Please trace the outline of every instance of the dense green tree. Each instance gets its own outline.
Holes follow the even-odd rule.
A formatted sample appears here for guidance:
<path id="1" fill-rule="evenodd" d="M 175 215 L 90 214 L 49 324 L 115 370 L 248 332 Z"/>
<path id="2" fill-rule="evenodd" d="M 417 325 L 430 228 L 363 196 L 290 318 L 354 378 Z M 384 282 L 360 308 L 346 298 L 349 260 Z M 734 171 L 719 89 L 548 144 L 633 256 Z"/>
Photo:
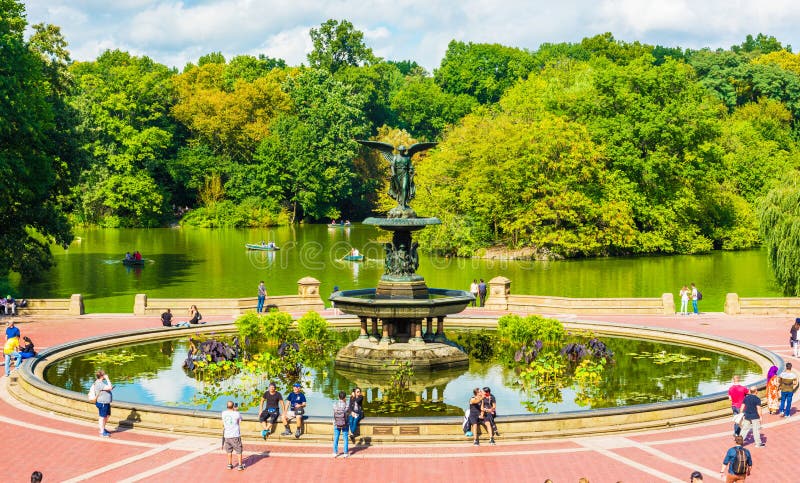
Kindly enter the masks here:
<path id="1" fill-rule="evenodd" d="M 167 167 L 168 161 L 174 155 L 173 136 L 176 126 L 169 114 L 174 98 L 171 80 L 174 72 L 146 57 L 138 57 L 116 50 L 104 52 L 95 62 L 76 62 L 69 68 L 78 85 L 78 93 L 73 99 L 73 104 L 80 113 L 82 122 L 81 128 L 90 138 L 84 147 L 93 162 L 76 191 L 82 198 L 80 215 L 84 221 L 109 226 L 159 226 L 163 221 L 168 200 L 162 187 L 170 183 Z M 117 190 L 121 190 L 131 196 L 126 198 L 119 198 Z M 136 206 L 144 200 L 149 200 L 141 206 Z"/>
<path id="2" fill-rule="evenodd" d="M 583 39 L 580 44 L 583 49 L 594 56 L 603 57 L 616 64 L 625 65 L 644 56 L 653 54 L 653 47 L 636 41 L 632 43 L 616 40 L 611 32 L 605 33 Z"/>
<path id="3" fill-rule="evenodd" d="M 414 76 L 427 76 L 429 75 L 427 71 L 415 61 L 411 60 L 407 60 L 397 61 L 388 60 L 387 63 L 391 64 L 398 68 L 402 75 L 407 76 L 409 75 Z"/>
<path id="4" fill-rule="evenodd" d="M 69 56 L 65 52 L 66 45 L 57 30 L 42 26 L 37 27 L 34 42 L 26 43 L 23 36 L 26 25 L 23 4 L 13 0 L 0 0 L 0 172 L 4 181 L 0 186 L 0 275 L 4 276 L 11 270 L 18 272 L 26 279 L 38 278 L 52 265 L 52 257 L 48 244 L 52 242 L 67 245 L 73 237 L 62 209 L 62 196 L 71 176 L 74 159 L 59 156 L 59 140 L 63 139 L 70 127 L 60 124 L 69 116 L 61 110 L 66 84 L 59 83 L 60 68 L 57 64 Z"/>
<path id="5" fill-rule="evenodd" d="M 396 115 L 390 104 L 391 95 L 403 84 L 403 77 L 399 70 L 393 65 L 382 61 L 371 65 L 360 67 L 346 66 L 339 69 L 335 74 L 335 78 L 347 86 L 354 93 L 363 95 L 367 101 L 364 106 L 366 118 L 374 128 L 387 124 L 397 124 Z"/>
<path id="6" fill-rule="evenodd" d="M 447 126 L 455 124 L 477 105 L 477 101 L 471 96 L 464 94 L 455 95 L 446 93 L 429 77 L 415 77 L 407 77 L 403 86 L 392 94 L 391 106 L 397 116 L 398 126 L 409 131 L 415 137 L 425 140 L 436 140 Z"/>
<path id="7" fill-rule="evenodd" d="M 759 209 L 759 222 L 770 265 L 778 283 L 787 295 L 796 296 L 800 293 L 800 176 L 797 171 L 784 173 L 782 183 L 766 195 Z"/>
<path id="8" fill-rule="evenodd" d="M 452 94 L 468 94 L 477 99 L 479 103 L 483 104 L 496 102 L 506 90 L 520 79 L 524 79 L 535 65 L 533 56 L 527 51 L 498 44 L 481 44 L 467 43 L 452 40 L 438 69 L 434 73 L 434 79 L 443 91 Z"/>
<path id="9" fill-rule="evenodd" d="M 741 52 L 744 53 L 767 54 L 779 51 L 784 49 L 782 45 L 775 37 L 759 33 L 755 38 L 750 34 L 748 34 L 743 44 L 731 46 L 731 50 L 737 53 Z M 791 46 L 787 46 L 785 50 L 791 51 Z"/>
<path id="10" fill-rule="evenodd" d="M 353 66 L 370 65 L 377 60 L 370 48 L 366 46 L 363 40 L 363 33 L 356 29 L 351 22 L 344 20 L 338 21 L 330 18 L 318 28 L 311 28 L 310 33 L 313 46 L 313 50 L 306 56 L 311 67 L 323 69 L 333 73 L 346 66 Z"/>
<path id="11" fill-rule="evenodd" d="M 255 156 L 255 161 L 240 178 L 232 178 L 231 185 L 247 177 L 262 195 L 279 201 L 289 211 L 291 221 L 303 218 L 318 220 L 338 212 L 341 201 L 353 195 L 353 185 L 357 181 L 351 164 L 358 151 L 356 140 L 368 134 L 368 125 L 364 117 L 365 95 L 353 91 L 322 69 L 311 69 L 288 81 L 286 87 L 293 104 L 291 113 L 278 116 L 272 124 L 269 136 L 262 141 Z"/>
<path id="12" fill-rule="evenodd" d="M 282 69 L 266 70 L 264 75 L 250 81 L 245 77 L 236 79 L 232 85 L 227 81 L 230 66 L 218 63 L 212 63 L 194 67 L 172 79 L 178 99 L 171 111 L 175 118 L 187 127 L 193 139 L 209 147 L 217 155 L 235 162 L 249 162 L 257 145 L 269 132 L 269 124 L 275 116 L 288 110 L 288 98 L 281 87 L 288 74 Z M 236 74 L 242 73 L 240 60 L 234 63 L 232 68 Z"/>

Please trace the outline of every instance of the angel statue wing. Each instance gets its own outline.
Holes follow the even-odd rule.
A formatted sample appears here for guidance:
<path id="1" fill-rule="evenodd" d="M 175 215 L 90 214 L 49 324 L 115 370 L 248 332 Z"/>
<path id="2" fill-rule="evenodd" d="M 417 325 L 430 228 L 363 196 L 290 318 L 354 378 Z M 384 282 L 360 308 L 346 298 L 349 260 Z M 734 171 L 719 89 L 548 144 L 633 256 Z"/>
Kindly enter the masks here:
<path id="1" fill-rule="evenodd" d="M 407 152 L 407 156 L 412 157 L 415 153 L 424 151 L 430 149 L 434 147 L 439 144 L 436 142 L 425 142 L 423 143 L 418 143 L 414 144 L 408 148 Z"/>
<path id="2" fill-rule="evenodd" d="M 391 162 L 393 158 L 394 146 L 390 145 L 391 144 L 376 141 L 360 140 L 355 140 L 359 143 L 363 145 L 380 151 L 383 158 L 390 162 Z"/>

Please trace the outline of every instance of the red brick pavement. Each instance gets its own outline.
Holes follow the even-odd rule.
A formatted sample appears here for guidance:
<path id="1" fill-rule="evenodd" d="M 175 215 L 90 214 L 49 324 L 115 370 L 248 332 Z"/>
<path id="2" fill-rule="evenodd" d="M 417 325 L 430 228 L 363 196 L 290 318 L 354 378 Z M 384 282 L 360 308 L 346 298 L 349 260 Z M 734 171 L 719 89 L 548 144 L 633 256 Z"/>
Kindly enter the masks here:
<path id="1" fill-rule="evenodd" d="M 31 470 L 38 469 L 45 474 L 45 482 L 70 480 L 183 482 L 214 481 L 261 481 L 275 477 L 309 482 L 367 478 L 383 482 L 425 481 L 445 482 L 477 479 L 483 481 L 542 481 L 549 477 L 556 483 L 576 481 L 584 475 L 593 483 L 616 482 L 686 481 L 693 468 L 703 469 L 706 481 L 719 481 L 718 471 L 725 451 L 731 444 L 731 424 L 723 419 L 676 429 L 574 439 L 509 443 L 473 448 L 467 440 L 463 445 L 435 445 L 356 447 L 350 459 L 331 458 L 331 447 L 300 442 L 245 444 L 247 470 L 226 470 L 226 456 L 219 451 L 216 440 L 155 434 L 133 429 L 115 434 L 110 438 L 98 438 L 94 425 L 57 418 L 43 412 L 24 410 L 17 402 L 0 399 L 0 434 L 6 436 L 7 457 L 0 458 L 0 481 L 28 481 Z M 698 316 L 609 316 L 581 318 L 678 329 L 738 339 L 769 348 L 791 361 L 786 343 L 786 333 L 792 317 L 729 317 L 722 314 L 702 314 Z M 88 336 L 159 325 L 158 317 L 94 315 L 65 319 L 20 320 L 19 329 L 34 340 L 40 348 Z M 787 420 L 766 415 L 762 432 L 768 446 L 752 450 L 755 467 L 749 482 L 790 482 L 798 480 L 784 470 L 794 467 L 798 415 Z M 230 318 L 211 316 L 211 322 Z"/>

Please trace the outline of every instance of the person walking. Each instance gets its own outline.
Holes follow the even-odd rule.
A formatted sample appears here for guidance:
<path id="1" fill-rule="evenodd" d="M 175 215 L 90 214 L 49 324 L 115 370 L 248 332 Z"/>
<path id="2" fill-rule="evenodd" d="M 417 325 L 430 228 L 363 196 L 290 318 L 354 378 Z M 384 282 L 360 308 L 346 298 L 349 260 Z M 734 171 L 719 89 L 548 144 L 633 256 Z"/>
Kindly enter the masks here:
<path id="1" fill-rule="evenodd" d="M 693 281 L 691 284 L 691 295 L 693 314 L 698 315 L 699 314 L 698 307 L 698 300 L 700 300 L 701 296 Z"/>
<path id="2" fill-rule="evenodd" d="M 766 394 L 767 406 L 769 414 L 777 414 L 780 406 L 780 381 L 777 376 L 778 372 L 777 366 L 772 365 L 768 371 L 767 375 Z"/>
<path id="3" fill-rule="evenodd" d="M 348 406 L 348 412 L 349 434 L 352 442 L 355 442 L 356 437 L 358 430 L 358 425 L 360 421 L 364 417 L 363 406 L 363 396 L 360 388 L 358 386 L 352 390 Z"/>
<path id="4" fill-rule="evenodd" d="M 690 293 L 688 287 L 684 285 L 680 291 L 680 302 L 681 300 L 680 313 L 682 315 L 688 315 L 688 304 Z"/>
<path id="5" fill-rule="evenodd" d="M 257 308 L 257 313 L 262 313 L 264 306 L 267 294 L 265 283 L 262 279 L 259 284 L 257 288 L 258 299 Z"/>
<path id="6" fill-rule="evenodd" d="M 792 400 L 794 392 L 800 383 L 798 380 L 797 374 L 792 370 L 792 363 L 786 363 L 785 370 L 778 376 L 780 384 L 781 396 L 779 411 L 784 417 L 789 417 L 791 408 Z"/>
<path id="7" fill-rule="evenodd" d="M 223 424 L 223 450 L 228 453 L 228 460 L 227 469 L 234 469 L 233 458 L 233 453 L 236 452 L 238 459 L 238 464 L 237 469 L 241 471 L 245 469 L 242 458 L 243 450 L 240 425 L 242 418 L 238 410 L 238 405 L 232 401 L 228 401 L 226 405 L 226 410 L 222 411 L 221 416 Z"/>
<path id="8" fill-rule="evenodd" d="M 479 290 L 477 279 L 473 279 L 473 281 L 470 286 L 470 292 L 474 298 L 472 302 L 471 303 L 471 304 L 474 308 L 478 302 Z"/>
<path id="9" fill-rule="evenodd" d="M 96 379 L 93 385 L 94 392 L 96 396 L 95 405 L 98 409 L 99 416 L 98 423 L 100 436 L 109 438 L 110 434 L 105 428 L 111 412 L 112 393 L 113 387 L 107 374 L 102 370 L 96 371 Z"/>
<path id="10" fill-rule="evenodd" d="M 734 438 L 736 445 L 728 449 L 724 458 L 720 472 L 721 475 L 725 474 L 725 478 L 726 483 L 745 481 L 746 477 L 750 475 L 752 466 L 752 459 L 749 450 L 743 448 L 743 439 L 741 435 Z"/>
<path id="11" fill-rule="evenodd" d="M 798 331 L 800 331 L 800 318 L 796 318 L 794 323 L 790 328 L 790 345 L 793 350 L 793 356 L 797 359 L 800 355 L 800 344 L 798 344 Z"/>
<path id="12" fill-rule="evenodd" d="M 487 294 L 487 285 L 482 278 L 480 281 L 478 285 L 478 290 L 480 301 L 480 307 L 484 307 Z"/>
<path id="13" fill-rule="evenodd" d="M 748 393 L 748 389 L 739 383 L 739 375 L 734 375 L 732 380 L 733 384 L 728 391 L 729 398 L 731 402 L 731 406 L 733 415 L 739 414 L 741 409 L 742 404 L 745 397 Z M 733 432 L 734 436 L 735 436 L 740 434 L 740 425 L 734 423 Z"/>
<path id="14" fill-rule="evenodd" d="M 334 458 L 338 457 L 338 447 L 340 435 L 343 437 L 344 443 L 344 449 L 343 458 L 349 457 L 349 440 L 348 435 L 347 412 L 346 394 L 344 391 L 340 391 L 338 395 L 338 401 L 335 402 L 333 406 L 334 425 L 333 432 L 333 456 Z"/>
<path id="15" fill-rule="evenodd" d="M 752 428 L 755 446 L 760 447 L 764 446 L 760 436 L 761 399 L 757 395 L 757 388 L 754 386 L 749 388 L 749 394 L 744 398 L 743 405 L 744 420 L 741 426 L 741 436 L 746 439 L 751 428 Z"/>

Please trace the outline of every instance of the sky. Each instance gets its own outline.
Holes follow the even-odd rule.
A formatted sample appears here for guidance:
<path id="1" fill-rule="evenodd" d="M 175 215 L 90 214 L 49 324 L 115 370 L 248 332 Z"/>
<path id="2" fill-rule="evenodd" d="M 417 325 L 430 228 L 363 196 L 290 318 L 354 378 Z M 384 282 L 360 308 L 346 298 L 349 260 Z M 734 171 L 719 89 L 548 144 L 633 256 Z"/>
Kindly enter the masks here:
<path id="1" fill-rule="evenodd" d="M 136 55 L 145 55 L 170 67 L 182 68 L 207 53 L 220 51 L 228 58 L 244 54 L 283 58 L 290 66 L 306 63 L 306 55 L 312 47 L 308 31 L 330 19 L 348 20 L 363 33 L 365 42 L 378 56 L 388 60 L 414 60 L 431 72 L 438 67 L 450 40 L 481 43 L 496 43 L 535 51 L 542 43 L 577 42 L 586 37 L 610 31 L 617 40 L 686 48 L 725 48 L 742 43 L 748 34 L 765 33 L 800 51 L 800 0 L 583 0 L 453 0 L 291 0 L 24 0 L 29 24 L 44 22 L 60 26 L 74 60 L 92 60 L 108 49 L 121 49 Z"/>

